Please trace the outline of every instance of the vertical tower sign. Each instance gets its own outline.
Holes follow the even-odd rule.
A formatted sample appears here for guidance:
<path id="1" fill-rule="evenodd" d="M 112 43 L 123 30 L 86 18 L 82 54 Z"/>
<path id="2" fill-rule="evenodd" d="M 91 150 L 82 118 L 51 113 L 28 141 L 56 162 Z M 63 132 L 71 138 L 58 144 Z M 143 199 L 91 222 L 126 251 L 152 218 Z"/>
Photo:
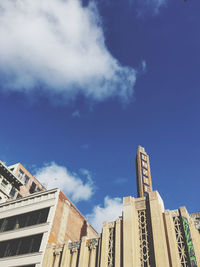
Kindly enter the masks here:
<path id="1" fill-rule="evenodd" d="M 136 164 L 137 188 L 137 197 L 141 197 L 145 196 L 150 192 L 152 191 L 152 183 L 151 178 L 150 167 L 149 158 L 143 147 L 139 146 L 138 147 L 136 158 Z"/>

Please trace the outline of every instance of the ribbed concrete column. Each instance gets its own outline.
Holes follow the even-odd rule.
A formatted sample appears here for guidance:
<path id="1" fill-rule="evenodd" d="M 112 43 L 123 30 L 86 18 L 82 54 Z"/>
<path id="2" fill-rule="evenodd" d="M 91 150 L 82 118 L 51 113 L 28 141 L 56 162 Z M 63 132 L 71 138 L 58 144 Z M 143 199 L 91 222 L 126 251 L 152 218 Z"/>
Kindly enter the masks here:
<path id="1" fill-rule="evenodd" d="M 122 232 L 121 234 L 122 228 L 121 230 L 122 219 L 118 218 L 116 221 L 115 232 L 115 267 L 121 267 L 121 249 L 122 251 L 121 244 L 121 240 L 122 242 L 121 238 Z"/>
<path id="2" fill-rule="evenodd" d="M 108 224 L 106 221 L 103 226 L 102 235 L 102 239 L 101 256 L 100 267 L 107 267 L 108 263 L 108 249 L 109 233 L 109 229 Z"/>
<path id="3" fill-rule="evenodd" d="M 165 210 L 164 214 L 164 218 L 166 226 L 166 236 L 168 244 L 168 248 L 170 260 L 169 259 L 170 265 L 170 267 L 172 266 L 173 267 L 181 266 L 181 263 L 178 250 L 176 238 L 176 234 L 175 232 L 173 219 L 170 211 L 169 210 Z"/>
<path id="4" fill-rule="evenodd" d="M 77 248 L 73 248 L 72 251 L 73 251 L 72 256 L 71 266 L 69 267 L 76 267 L 77 262 L 78 250 Z"/>
<path id="5" fill-rule="evenodd" d="M 161 266 L 169 267 L 169 263 L 167 247 L 165 232 L 164 226 L 163 215 L 164 209 L 162 200 L 158 192 L 156 191 L 152 191 L 154 192 L 149 192 L 149 206 L 151 218 L 152 231 L 153 235 L 153 243 L 155 255 L 155 262 L 156 266 L 160 267 Z"/>
<path id="6" fill-rule="evenodd" d="M 96 247 L 94 246 L 90 246 L 90 262 L 89 267 L 95 267 L 96 259 Z"/>
<path id="7" fill-rule="evenodd" d="M 100 237 L 98 242 L 98 246 L 96 251 L 97 259 L 97 266 L 95 267 L 100 267 L 100 263 L 101 257 L 100 259 L 101 251 L 101 237 Z"/>
<path id="8" fill-rule="evenodd" d="M 131 197 L 125 197 L 123 200 L 123 266 L 126 267 L 131 267 L 140 266 L 139 241 L 138 230 L 138 218 L 135 207 L 135 199 Z"/>
<path id="9" fill-rule="evenodd" d="M 68 249 L 68 242 L 65 244 L 64 244 L 62 256 L 61 265 L 60 267 L 62 267 L 69 266 L 70 260 L 70 251 Z"/>
<path id="10" fill-rule="evenodd" d="M 50 243 L 47 247 L 44 258 L 42 266 L 44 267 L 48 266 L 52 266 L 53 264 L 54 257 L 53 254 L 53 245 L 51 244 Z"/>
<path id="11" fill-rule="evenodd" d="M 61 267 L 59 265 L 61 254 L 61 248 L 55 248 L 54 253 L 54 267 Z"/>
<path id="12" fill-rule="evenodd" d="M 88 247 L 86 245 L 86 237 L 83 237 L 81 243 L 80 251 L 79 262 L 78 267 L 88 267 L 88 255 L 89 257 Z"/>

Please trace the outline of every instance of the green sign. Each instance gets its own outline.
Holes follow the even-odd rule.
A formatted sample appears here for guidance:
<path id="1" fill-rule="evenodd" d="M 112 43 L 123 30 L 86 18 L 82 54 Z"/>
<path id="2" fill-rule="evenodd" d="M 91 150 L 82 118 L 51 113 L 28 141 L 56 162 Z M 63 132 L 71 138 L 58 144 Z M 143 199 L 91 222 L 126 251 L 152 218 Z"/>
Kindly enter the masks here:
<path id="1" fill-rule="evenodd" d="M 197 261 L 195 255 L 195 253 L 193 245 L 190 231 L 189 226 L 189 224 L 187 218 L 183 217 L 182 218 L 183 222 L 183 226 L 186 239 L 187 246 L 189 255 L 190 263 L 191 267 L 197 267 Z"/>

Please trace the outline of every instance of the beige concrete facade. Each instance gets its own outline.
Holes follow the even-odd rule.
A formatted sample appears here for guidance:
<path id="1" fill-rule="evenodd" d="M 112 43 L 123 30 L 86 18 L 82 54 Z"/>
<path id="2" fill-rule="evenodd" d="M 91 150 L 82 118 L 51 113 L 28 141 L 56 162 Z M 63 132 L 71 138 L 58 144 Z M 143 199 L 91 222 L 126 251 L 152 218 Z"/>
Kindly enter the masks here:
<path id="1" fill-rule="evenodd" d="M 84 236 L 79 242 L 67 242 L 61 245 L 57 245 L 49 244 L 45 256 L 43 267 L 58 267 L 62 266 L 73 267 L 137 267 L 141 266 L 146 267 L 152 266 L 165 267 L 187 267 L 200 266 L 200 251 L 199 232 L 195 226 L 194 219 L 188 213 L 185 207 L 182 207 L 178 210 L 172 211 L 163 209 L 162 199 L 157 191 L 149 192 L 148 197 L 137 198 L 129 197 L 125 197 L 123 203 L 123 215 L 113 222 L 105 222 L 103 226 L 102 233 L 99 238 L 91 239 Z M 188 222 L 187 229 L 187 233 L 184 230 L 184 221 Z M 187 241 L 187 234 L 189 233 L 190 237 Z"/>
<path id="2" fill-rule="evenodd" d="M 163 201 L 158 192 L 153 190 L 152 185 L 149 158 L 143 147 L 139 146 L 137 152 L 136 158 L 137 176 L 137 198 L 127 197 L 123 198 L 123 209 L 122 216 L 113 222 L 105 222 L 102 229 L 102 232 L 99 238 L 92 239 L 84 237 L 77 242 L 67 242 L 58 246 L 49 244 L 45 255 L 45 261 L 42 266 L 47 267 L 47 262 L 50 258 L 53 265 L 48 265 L 48 267 L 58 267 L 62 266 L 73 267 L 166 267 L 200 267 L 200 213 L 189 215 L 185 207 L 175 210 L 165 210 Z"/>

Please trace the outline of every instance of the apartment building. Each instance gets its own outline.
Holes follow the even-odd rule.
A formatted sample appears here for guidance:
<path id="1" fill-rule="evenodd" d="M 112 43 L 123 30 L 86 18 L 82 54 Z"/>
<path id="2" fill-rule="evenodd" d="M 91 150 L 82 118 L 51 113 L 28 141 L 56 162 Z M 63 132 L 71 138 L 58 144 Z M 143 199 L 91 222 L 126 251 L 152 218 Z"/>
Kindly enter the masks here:
<path id="1" fill-rule="evenodd" d="M 9 166 L 8 165 L 8 169 L 24 184 L 21 186 L 20 186 L 19 192 L 16 192 L 15 195 L 13 190 L 14 197 L 12 198 L 21 197 L 28 196 L 28 195 L 33 193 L 43 191 L 47 189 L 29 172 L 21 163 L 17 163 Z"/>
<path id="2" fill-rule="evenodd" d="M 52 189 L 31 194 L 25 197 L 5 202 L 0 204 L 0 266 L 5 267 L 38 267 L 42 266 L 44 255 L 48 244 L 57 245 L 67 242 L 76 242 L 84 236 L 88 238 L 95 238 L 99 236 L 94 229 L 90 226 L 85 218 L 63 193 L 58 189 Z"/>
<path id="3" fill-rule="evenodd" d="M 0 203 L 13 199 L 16 199 L 27 196 L 33 193 L 42 191 L 46 190 L 44 186 L 20 163 L 17 163 L 13 165 L 8 166 L 0 160 Z"/>
<path id="4" fill-rule="evenodd" d="M 20 190 L 20 188 L 24 186 L 24 182 L 18 177 L 1 161 L 0 162 L 0 203 L 4 202 L 8 200 L 21 197 Z"/>

